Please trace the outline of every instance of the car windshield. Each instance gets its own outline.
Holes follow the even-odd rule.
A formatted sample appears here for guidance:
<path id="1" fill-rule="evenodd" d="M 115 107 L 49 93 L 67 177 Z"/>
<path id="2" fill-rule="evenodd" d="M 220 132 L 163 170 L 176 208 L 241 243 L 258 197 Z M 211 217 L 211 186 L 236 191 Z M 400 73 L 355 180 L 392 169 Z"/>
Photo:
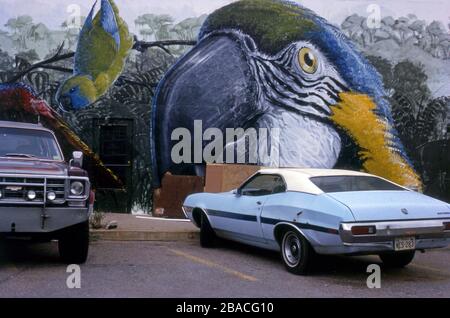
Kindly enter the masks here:
<path id="1" fill-rule="evenodd" d="M 366 176 L 324 176 L 320 177 L 313 177 L 309 179 L 325 193 L 342 192 L 365 191 L 405 191 L 405 189 L 384 180 L 376 177 Z"/>
<path id="2" fill-rule="evenodd" d="M 23 158 L 34 158 L 48 160 L 54 160 L 61 161 L 62 157 L 57 143 L 53 135 L 46 131 L 29 129 L 7 128 L 0 128 L 0 157 Z"/>

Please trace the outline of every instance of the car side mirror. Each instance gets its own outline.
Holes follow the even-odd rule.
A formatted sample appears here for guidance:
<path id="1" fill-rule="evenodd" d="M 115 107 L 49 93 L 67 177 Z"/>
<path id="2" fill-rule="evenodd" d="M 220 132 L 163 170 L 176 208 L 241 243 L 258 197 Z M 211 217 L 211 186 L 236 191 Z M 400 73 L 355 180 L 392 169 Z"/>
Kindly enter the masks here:
<path id="1" fill-rule="evenodd" d="M 74 151 L 76 152 L 73 152 L 72 166 L 80 168 L 82 168 L 83 164 L 83 153 L 79 151 Z"/>
<path id="2" fill-rule="evenodd" d="M 242 193 L 241 189 L 236 189 L 232 191 L 233 194 L 237 196 L 241 196 L 242 194 Z"/>

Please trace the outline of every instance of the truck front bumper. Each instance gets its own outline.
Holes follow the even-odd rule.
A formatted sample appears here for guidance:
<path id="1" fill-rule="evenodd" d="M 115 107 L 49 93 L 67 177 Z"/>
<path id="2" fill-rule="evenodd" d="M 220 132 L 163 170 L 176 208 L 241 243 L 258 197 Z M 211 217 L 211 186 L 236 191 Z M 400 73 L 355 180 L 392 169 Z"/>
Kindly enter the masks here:
<path id="1" fill-rule="evenodd" d="M 31 207 L 18 207 L 0 207 L 0 234 L 7 235 L 11 235 L 23 233 L 41 233 L 43 234 L 55 232 L 74 225 L 87 221 L 89 218 L 89 207 L 47 207 L 45 208 L 41 206 Z"/>

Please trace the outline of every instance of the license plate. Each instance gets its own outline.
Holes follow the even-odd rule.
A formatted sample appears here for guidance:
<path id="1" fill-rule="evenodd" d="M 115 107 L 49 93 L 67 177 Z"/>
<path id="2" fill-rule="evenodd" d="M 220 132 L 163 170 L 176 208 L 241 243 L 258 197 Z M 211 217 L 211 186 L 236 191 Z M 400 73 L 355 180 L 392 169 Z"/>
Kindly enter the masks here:
<path id="1" fill-rule="evenodd" d="M 406 238 L 396 238 L 394 242 L 395 250 L 396 251 L 414 250 L 416 246 L 416 242 L 415 237 L 408 237 Z"/>

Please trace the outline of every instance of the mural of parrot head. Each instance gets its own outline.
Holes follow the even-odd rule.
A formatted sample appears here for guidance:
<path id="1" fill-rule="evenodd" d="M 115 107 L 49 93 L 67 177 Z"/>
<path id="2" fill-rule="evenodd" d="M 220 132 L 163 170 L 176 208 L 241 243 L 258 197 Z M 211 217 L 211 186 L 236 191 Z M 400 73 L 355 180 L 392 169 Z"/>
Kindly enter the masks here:
<path id="1" fill-rule="evenodd" d="M 308 9 L 292 2 L 268 0 L 242 0 L 220 8 L 209 16 L 202 27 L 197 45 L 174 65 L 165 76 L 159 86 L 153 109 L 153 160 L 155 187 L 166 172 L 177 174 L 195 174 L 200 170 L 196 165 L 187 163 L 175 164 L 171 157 L 171 150 L 178 141 L 170 140 L 173 129 L 183 127 L 194 133 L 194 120 L 202 120 L 203 129 L 218 128 L 225 134 L 226 128 L 280 128 L 279 161 L 278 166 L 324 168 L 343 167 L 364 170 L 410 187 L 421 188 L 421 182 L 405 152 L 404 148 L 393 125 L 390 106 L 379 74 L 340 30 Z M 260 157 L 258 165 L 271 166 L 274 164 Z"/>
<path id="2" fill-rule="evenodd" d="M 80 110 L 90 105 L 100 98 L 117 79 L 123 70 L 126 59 L 133 45 L 133 40 L 129 33 L 127 25 L 119 15 L 118 9 L 112 0 L 101 0 L 101 8 L 94 18 L 95 3 L 90 12 L 80 33 L 75 57 L 74 74 L 61 85 L 56 95 L 56 99 L 61 108 L 66 111 Z"/>

